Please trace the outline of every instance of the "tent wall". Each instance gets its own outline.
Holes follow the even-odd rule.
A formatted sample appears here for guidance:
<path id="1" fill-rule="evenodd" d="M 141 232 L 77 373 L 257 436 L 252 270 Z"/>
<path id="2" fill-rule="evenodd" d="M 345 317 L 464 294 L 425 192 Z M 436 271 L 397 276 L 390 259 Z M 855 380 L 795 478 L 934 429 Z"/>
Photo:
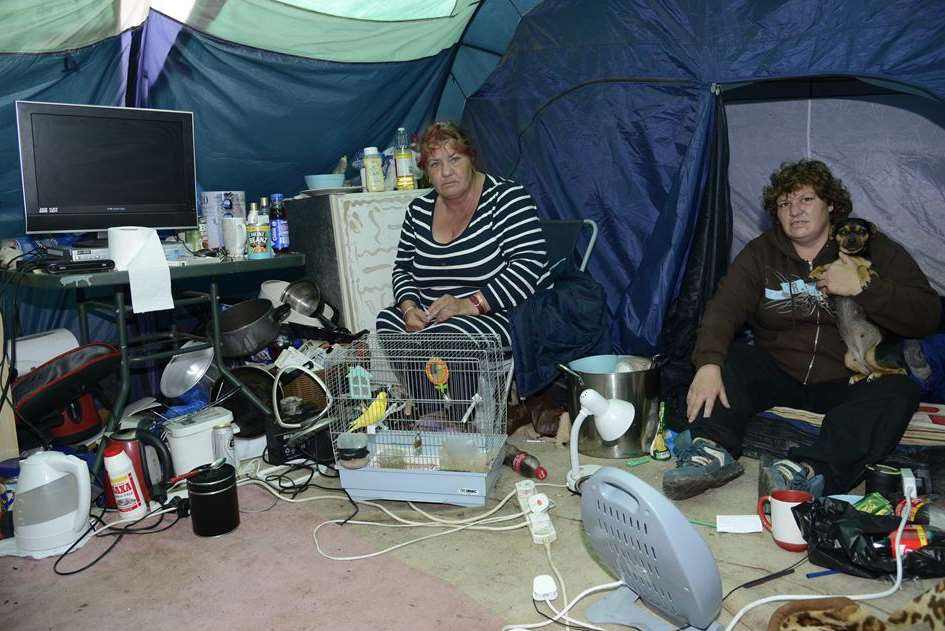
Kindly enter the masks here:
<path id="1" fill-rule="evenodd" d="M 926 2 L 889 2 L 885 0 L 727 0 L 725 10 L 700 0 L 546 0 L 523 18 L 503 60 L 479 91 L 468 100 L 464 117 L 498 174 L 520 178 L 538 200 L 543 214 L 563 218 L 593 217 L 603 226 L 591 270 L 604 285 L 615 316 L 614 340 L 619 352 L 646 354 L 661 349 L 665 317 L 680 287 L 706 180 L 716 86 L 795 78 L 843 75 L 902 85 L 932 98 L 939 109 L 945 97 L 945 4 Z M 920 226 L 941 213 L 940 206 L 915 213 Z M 583 92 L 594 93 L 597 98 L 580 101 Z M 883 175 L 899 165 L 883 165 Z"/>
<path id="2" fill-rule="evenodd" d="M 732 256 L 771 222 L 761 206 L 762 187 L 781 162 L 807 157 L 824 160 L 850 190 L 854 209 L 853 215 L 868 219 L 908 248 L 939 292 L 945 294 L 945 177 L 945 107 L 938 101 L 910 95 L 891 95 L 870 97 L 805 99 L 733 103 L 726 106 L 731 148 L 730 179 L 735 220 Z"/>
<path id="3" fill-rule="evenodd" d="M 154 12 L 145 24 L 138 81 L 137 106 L 194 111 L 198 181 L 205 190 L 245 190 L 249 199 L 276 192 L 293 195 L 305 187 L 302 179 L 305 174 L 330 172 L 340 157 L 368 145 L 387 146 L 397 125 L 415 129 L 431 117 L 451 58 L 447 52 L 411 62 L 351 64 L 321 61 L 269 52 L 218 40 Z"/>
<path id="4" fill-rule="evenodd" d="M 68 103 L 110 105 L 123 105 L 125 100 L 131 31 L 73 51 L 37 54 L 0 54 L 0 165 L 0 237 L 12 237 L 24 234 L 24 222 L 22 188 L 20 176 L 15 109 L 15 100 L 29 100 Z"/>

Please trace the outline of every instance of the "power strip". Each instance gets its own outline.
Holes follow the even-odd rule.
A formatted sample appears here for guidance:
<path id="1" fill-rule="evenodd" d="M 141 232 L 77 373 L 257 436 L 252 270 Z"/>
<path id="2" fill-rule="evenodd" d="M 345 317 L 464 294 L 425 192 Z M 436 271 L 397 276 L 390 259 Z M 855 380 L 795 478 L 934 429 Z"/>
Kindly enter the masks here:
<path id="1" fill-rule="evenodd" d="M 516 493 L 520 508 L 526 515 L 526 518 L 534 543 L 539 544 L 551 543 L 556 540 L 556 532 L 548 512 L 550 501 L 545 494 L 537 492 L 535 482 L 531 480 L 522 480 L 516 483 Z"/>

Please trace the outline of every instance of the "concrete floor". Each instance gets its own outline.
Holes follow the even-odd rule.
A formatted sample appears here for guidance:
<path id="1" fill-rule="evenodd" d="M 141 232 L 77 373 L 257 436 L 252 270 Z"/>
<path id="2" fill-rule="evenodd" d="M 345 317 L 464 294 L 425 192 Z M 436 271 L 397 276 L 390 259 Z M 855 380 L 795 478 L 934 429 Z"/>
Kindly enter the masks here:
<path id="1" fill-rule="evenodd" d="M 409 603 L 418 621 L 401 627 L 391 624 L 384 606 L 345 605 L 355 618 L 322 608 L 322 617 L 304 617 L 310 629 L 483 629 L 511 623 L 539 622 L 531 601 L 532 577 L 551 572 L 543 546 L 533 544 L 527 529 L 505 532 L 462 532 L 404 547 L 375 562 L 328 562 L 313 549 L 311 527 L 323 519 L 347 517 L 351 511 L 347 503 L 333 501 L 294 505 L 280 503 L 268 513 L 243 513 L 240 528 L 216 540 L 204 540 L 194 546 L 191 528 L 185 525 L 117 547 L 111 558 L 77 577 L 57 577 L 51 571 L 52 562 L 0 558 L 0 629 L 97 628 L 104 622 L 115 628 L 164 628 L 176 614 L 179 628 L 301 628 L 284 603 L 262 621 L 248 613 L 263 606 L 244 599 L 251 596 L 271 598 L 291 588 L 292 599 L 298 598 L 300 585 L 270 591 L 280 579 L 265 572 L 298 561 L 314 576 L 332 572 L 342 589 L 354 579 L 383 582 L 394 590 L 415 587 Z M 552 559 L 565 577 L 569 598 L 587 588 L 613 579 L 593 560 L 582 535 L 580 498 L 555 485 L 541 488 L 556 503 L 551 515 L 559 538 L 551 545 Z M 695 526 L 717 558 L 725 594 L 734 586 L 785 568 L 802 557 L 775 547 L 768 533 L 718 534 L 713 528 Z M 837 575 L 807 580 L 805 572 L 820 569 L 805 562 L 792 574 L 752 589 L 737 591 L 724 602 L 720 621 L 724 626 L 743 605 L 762 597 L 783 593 L 840 594 L 875 592 L 887 588 L 887 583 Z M 688 517 L 714 523 L 716 514 L 753 514 L 756 505 L 757 461 L 745 459 L 746 474 L 724 487 L 676 504 Z M 415 530 L 383 529 L 352 525 L 324 535 L 340 554 L 362 554 L 429 533 Z M 437 610 L 430 582 L 435 581 L 473 604 L 450 606 L 480 610 L 475 623 L 443 622 L 445 613 Z M 568 464 L 567 451 L 553 443 L 518 443 L 539 458 L 549 471 L 548 483 L 563 484 Z M 893 596 L 868 605 L 885 617 L 935 582 L 923 581 L 910 584 Z M 747 614 L 738 629 L 763 630 L 777 605 L 764 605 Z M 634 474 L 659 489 L 661 474 L 671 463 L 651 462 L 632 468 Z M 459 518 L 483 511 L 425 504 L 424 509 L 439 516 Z M 504 467 L 494 496 L 503 497 L 521 477 Z M 124 623 L 101 617 L 109 612 L 107 601 L 120 596 Z M 104 601 L 93 620 L 82 623 L 81 612 Z M 258 507 L 264 506 L 263 492 L 248 497 L 241 488 L 241 509 L 250 497 Z M 380 512 L 365 506 L 357 519 L 381 519 Z M 404 503 L 387 503 L 397 513 L 408 517 L 410 510 Z M 585 606 L 600 597 L 594 594 L 576 607 L 575 615 L 581 619 Z M 261 522 L 281 515 L 284 519 L 261 533 Z M 201 576 L 183 578 L 182 573 L 194 574 L 187 564 L 202 566 Z M 623 462 L 588 459 L 584 461 L 623 467 Z M 228 564 L 220 563 L 221 546 L 225 546 Z M 231 574 L 231 583 L 221 582 L 223 572 Z M 341 530 L 353 540 L 339 541 Z M 232 613 L 224 625 L 223 610 Z M 192 547 L 181 553 L 183 541 Z"/>

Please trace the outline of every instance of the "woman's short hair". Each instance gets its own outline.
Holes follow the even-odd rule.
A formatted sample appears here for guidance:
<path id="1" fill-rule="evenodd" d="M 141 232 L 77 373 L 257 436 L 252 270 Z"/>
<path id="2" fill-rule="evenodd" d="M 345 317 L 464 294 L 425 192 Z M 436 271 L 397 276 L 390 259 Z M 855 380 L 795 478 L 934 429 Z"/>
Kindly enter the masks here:
<path id="1" fill-rule="evenodd" d="M 776 225 L 779 225 L 777 214 L 777 201 L 783 195 L 789 194 L 806 185 L 811 186 L 819 197 L 833 207 L 830 216 L 831 224 L 844 219 L 852 212 L 852 202 L 849 193 L 839 178 L 835 178 L 825 163 L 819 160 L 803 159 L 796 162 L 784 162 L 778 170 L 771 174 L 769 184 L 763 188 L 763 206 L 770 214 Z"/>
<path id="2" fill-rule="evenodd" d="M 453 148 L 457 153 L 468 156 L 474 167 L 478 166 L 478 155 L 465 132 L 456 123 L 449 121 L 432 122 L 422 133 L 419 147 L 420 151 L 418 166 L 424 168 L 431 151 L 442 147 L 448 143 L 452 143 Z"/>

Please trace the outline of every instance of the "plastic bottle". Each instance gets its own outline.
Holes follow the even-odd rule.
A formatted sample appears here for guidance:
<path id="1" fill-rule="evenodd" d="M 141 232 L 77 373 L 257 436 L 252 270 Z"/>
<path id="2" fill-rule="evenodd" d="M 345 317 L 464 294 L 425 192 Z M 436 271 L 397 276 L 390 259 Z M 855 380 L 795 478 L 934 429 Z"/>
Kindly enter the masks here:
<path id="1" fill-rule="evenodd" d="M 377 148 L 372 146 L 364 149 L 363 165 L 364 171 L 364 187 L 367 192 L 383 192 L 385 188 L 382 159 Z"/>
<path id="2" fill-rule="evenodd" d="M 397 190 L 412 190 L 416 189 L 416 180 L 412 170 L 413 154 L 410 144 L 408 135 L 405 128 L 398 128 L 395 139 L 395 148 L 394 153 L 396 176 L 396 186 Z"/>
<path id="3" fill-rule="evenodd" d="M 542 466 L 536 457 L 508 443 L 504 445 L 503 460 L 503 464 L 510 466 L 513 470 L 528 478 L 536 478 L 543 481 L 547 476 L 547 470 Z"/>
<path id="4" fill-rule="evenodd" d="M 279 193 L 273 193 L 271 196 L 271 205 L 269 215 L 269 220 L 272 242 L 272 247 L 273 253 L 277 255 L 289 252 L 289 239 L 288 216 L 283 201 L 283 195 Z"/>
<path id="5" fill-rule="evenodd" d="M 120 445 L 115 444 L 106 448 L 104 452 L 104 463 L 115 500 L 122 519 L 140 519 L 148 513 L 149 508 L 144 499 L 141 485 L 130 458 L 123 450 Z"/>
<path id="6" fill-rule="evenodd" d="M 247 258 L 253 260 L 263 259 L 271 257 L 270 227 L 268 214 L 263 214 L 257 207 L 256 202 L 251 202 L 249 211 L 247 217 Z"/>

